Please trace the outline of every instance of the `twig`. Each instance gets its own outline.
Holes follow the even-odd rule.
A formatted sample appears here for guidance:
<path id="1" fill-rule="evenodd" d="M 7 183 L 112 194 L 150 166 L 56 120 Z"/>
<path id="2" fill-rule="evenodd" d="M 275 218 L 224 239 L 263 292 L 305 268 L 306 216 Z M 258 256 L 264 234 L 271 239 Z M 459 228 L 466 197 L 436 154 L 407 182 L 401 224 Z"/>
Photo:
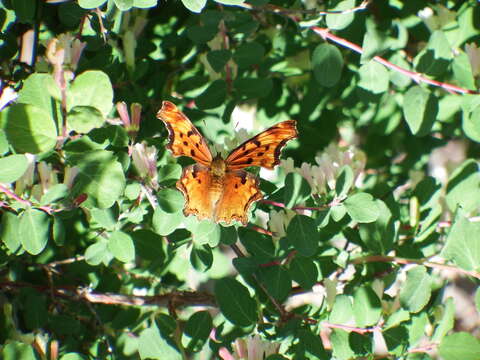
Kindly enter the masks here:
<path id="1" fill-rule="evenodd" d="M 322 211 L 327 209 L 333 206 L 333 202 L 332 204 L 328 204 L 323 206 L 318 207 L 314 207 L 296 206 L 292 207 L 291 210 L 298 211 L 308 210 L 315 211 Z M 285 204 L 279 202 L 263 199 L 260 202 L 278 207 L 283 208 L 283 209 L 288 208 Z"/>
<path id="2" fill-rule="evenodd" d="M 419 73 L 408 70 L 394 64 L 386 60 L 379 56 L 376 56 L 372 59 L 388 68 L 404 75 L 410 78 L 417 83 L 423 82 L 435 86 L 442 88 L 450 93 L 473 94 L 479 94 L 479 92 L 463 88 L 450 84 L 433 80 Z M 309 28 L 319 35 L 325 40 L 329 40 L 361 54 L 363 53 L 363 48 L 345 39 L 339 37 L 332 34 L 329 29 L 314 26 Z"/>
<path id="3" fill-rule="evenodd" d="M 349 9 L 341 10 L 323 11 L 319 11 L 315 9 L 308 10 L 298 9 L 289 9 L 274 5 L 268 4 L 259 7 L 252 5 L 249 3 L 244 3 L 238 6 L 251 10 L 267 11 L 279 14 L 296 14 L 294 13 L 302 14 L 322 16 L 329 15 L 339 15 L 351 13 L 363 10 L 367 7 L 370 1 L 366 0 L 361 3 L 360 5 Z"/>
<path id="4" fill-rule="evenodd" d="M 275 233 L 268 230 L 255 225 L 251 225 L 249 228 L 259 233 L 270 236 L 274 236 L 275 234 Z"/>
<path id="5" fill-rule="evenodd" d="M 390 256 L 375 255 L 367 256 L 355 259 L 351 262 L 354 264 L 360 264 L 368 262 L 388 262 L 405 265 L 414 264 L 423 265 L 427 267 L 451 271 L 463 274 L 474 277 L 480 280 L 480 273 L 475 271 L 470 271 L 466 270 L 450 265 L 435 263 L 420 259 L 409 259 Z"/>
<path id="6" fill-rule="evenodd" d="M 350 332 L 354 332 L 362 335 L 368 333 L 372 333 L 376 331 L 381 331 L 381 329 L 379 326 L 375 326 L 366 328 L 362 328 L 345 325 L 339 324 L 335 324 L 327 322 L 321 322 L 322 327 L 341 329 Z"/>
<path id="7" fill-rule="evenodd" d="M 282 320 L 289 318 L 289 314 L 288 313 L 282 306 L 282 305 L 277 302 L 275 298 L 273 298 L 267 290 L 263 283 L 261 282 L 255 274 L 251 274 L 252 277 L 268 298 L 277 310 L 279 313 Z M 233 244 L 234 245 L 230 245 L 232 249 L 238 257 L 246 257 L 237 245 Z"/>
<path id="8" fill-rule="evenodd" d="M 217 306 L 213 296 L 204 292 L 198 292 L 176 291 L 160 295 L 147 296 L 92 292 L 83 288 L 54 287 L 53 290 L 54 295 L 71 300 L 81 300 L 93 303 L 128 306 L 149 306 L 166 307 L 172 302 L 177 306 Z M 36 285 L 28 283 L 18 282 L 0 282 L 0 291 L 11 291 L 20 288 L 33 288 L 44 293 L 50 291 L 50 287 L 43 285 Z"/>
<path id="9" fill-rule="evenodd" d="M 4 186 L 0 184 L 0 193 L 4 193 L 5 194 L 9 197 L 23 204 L 23 205 L 30 206 L 37 208 L 45 212 L 50 215 L 54 214 L 53 213 L 61 211 L 60 209 L 53 209 L 52 207 L 46 206 L 37 206 L 32 203 L 29 201 L 21 198 L 13 192 Z"/>

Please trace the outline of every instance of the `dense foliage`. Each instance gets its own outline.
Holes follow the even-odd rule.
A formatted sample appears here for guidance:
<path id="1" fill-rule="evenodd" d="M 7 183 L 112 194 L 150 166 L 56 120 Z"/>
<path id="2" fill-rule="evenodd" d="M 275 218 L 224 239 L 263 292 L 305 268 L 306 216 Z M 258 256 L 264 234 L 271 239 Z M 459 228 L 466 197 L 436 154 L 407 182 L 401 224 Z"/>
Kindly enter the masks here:
<path id="1" fill-rule="evenodd" d="M 432 358 L 472 360 L 480 359 L 480 213 L 480 177 L 478 159 L 480 152 L 480 99 L 477 92 L 480 73 L 480 8 L 477 1 L 360 1 L 213 0 L 4 0 L 0 6 L 0 109 L 0 358 L 5 359 L 277 359 Z M 184 198 L 174 186 L 189 158 L 175 158 L 166 149 L 167 129 L 155 116 L 164 99 L 178 105 L 218 151 L 224 154 L 249 137 L 282 120 L 296 119 L 299 137 L 282 150 L 282 163 L 273 171 L 250 169 L 260 176 L 264 199 L 254 205 L 248 226 L 225 226 L 183 215 Z"/>

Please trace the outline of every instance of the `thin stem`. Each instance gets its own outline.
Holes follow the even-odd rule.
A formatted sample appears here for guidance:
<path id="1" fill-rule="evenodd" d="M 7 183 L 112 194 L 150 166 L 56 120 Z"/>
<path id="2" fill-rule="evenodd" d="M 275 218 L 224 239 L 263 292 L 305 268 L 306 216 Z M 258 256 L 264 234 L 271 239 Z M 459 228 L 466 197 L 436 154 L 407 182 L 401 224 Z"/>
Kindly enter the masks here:
<path id="1" fill-rule="evenodd" d="M 479 92 L 463 88 L 450 84 L 430 79 L 423 75 L 422 74 L 405 69 L 390 62 L 379 56 L 376 56 L 372 59 L 388 68 L 404 75 L 410 78 L 417 83 L 423 82 L 435 86 L 443 88 L 450 93 L 473 94 L 478 94 Z M 363 48 L 347 40 L 332 34 L 329 29 L 314 26 L 309 28 L 319 35 L 325 40 L 329 40 L 361 54 L 363 53 Z"/>
<path id="2" fill-rule="evenodd" d="M 422 265 L 427 267 L 434 268 L 442 270 L 446 270 L 455 272 L 474 277 L 480 279 L 480 272 L 466 270 L 450 265 L 443 264 L 431 262 L 423 259 L 409 259 L 397 257 L 389 256 L 375 255 L 367 256 L 355 259 L 351 262 L 354 264 L 359 264 L 371 262 L 388 262 L 405 265 L 411 264 L 415 264 Z"/>

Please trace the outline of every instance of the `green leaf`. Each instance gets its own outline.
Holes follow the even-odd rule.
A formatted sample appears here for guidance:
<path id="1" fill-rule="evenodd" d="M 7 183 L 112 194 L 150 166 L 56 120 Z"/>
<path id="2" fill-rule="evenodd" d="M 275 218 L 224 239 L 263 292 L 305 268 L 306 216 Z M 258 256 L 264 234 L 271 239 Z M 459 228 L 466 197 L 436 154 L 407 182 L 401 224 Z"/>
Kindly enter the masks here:
<path id="1" fill-rule="evenodd" d="M 141 359 L 156 359 L 161 360 L 166 359 L 177 360 L 181 360 L 182 356 L 180 352 L 172 345 L 170 341 L 165 340 L 161 335 L 157 326 L 154 324 L 148 328 L 142 331 L 138 339 L 138 351 Z"/>
<path id="2" fill-rule="evenodd" d="M 375 61 L 371 60 L 365 64 L 360 67 L 359 72 L 360 79 L 358 83 L 358 86 L 374 94 L 380 94 L 385 92 L 388 90 L 389 82 L 389 74 L 387 69 L 382 65 Z"/>
<path id="3" fill-rule="evenodd" d="M 85 360 L 85 358 L 80 354 L 79 353 L 69 352 L 70 353 L 66 353 L 61 356 L 60 360 Z"/>
<path id="4" fill-rule="evenodd" d="M 102 263 L 106 265 L 109 263 L 113 256 L 108 250 L 108 241 L 102 240 L 91 245 L 86 249 L 85 254 L 85 260 L 89 265 L 96 266 Z"/>
<path id="5" fill-rule="evenodd" d="M 199 245 L 208 244 L 212 247 L 217 246 L 220 240 L 220 225 L 208 220 L 197 222 L 193 229 L 188 227 L 187 227 L 192 233 L 192 238 L 195 244 Z"/>
<path id="6" fill-rule="evenodd" d="M 255 257 L 257 261 L 263 262 L 265 263 L 270 261 L 274 258 L 275 254 L 275 246 L 271 238 L 259 233 L 253 233 L 244 229 L 245 228 L 239 228 L 239 238 L 242 244 L 246 249 L 249 254 Z"/>
<path id="7" fill-rule="evenodd" d="M 329 315 L 329 322 L 336 324 L 342 324 L 350 322 L 353 319 L 354 315 L 351 299 L 346 295 L 342 294 L 336 296 L 332 309 Z"/>
<path id="8" fill-rule="evenodd" d="M 424 50 L 420 52 L 414 60 L 414 63 L 417 71 L 436 77 L 438 77 L 444 74 L 450 65 L 453 54 L 451 50 L 451 46 L 444 32 L 440 30 L 435 30 L 431 35 L 428 43 Z"/>
<path id="9" fill-rule="evenodd" d="M 287 235 L 289 243 L 302 255 L 307 257 L 315 254 L 318 248 L 318 243 L 320 240 L 318 231 L 315 222 L 315 220 L 307 216 L 301 215 L 296 215 L 289 224 L 287 228 Z"/>
<path id="10" fill-rule="evenodd" d="M 152 224 L 155 231 L 157 234 L 164 236 L 170 235 L 180 224 L 185 218 L 181 212 L 173 213 L 169 213 L 165 212 L 159 207 L 155 208 L 152 220 Z"/>
<path id="11" fill-rule="evenodd" d="M 57 131 L 54 120 L 48 112 L 41 108 L 27 104 L 14 104 L 8 108 L 6 115 L 6 122 L 5 131 L 8 141 L 18 153 L 30 153 L 35 154 L 48 151 L 54 148 L 57 140 Z"/>
<path id="12" fill-rule="evenodd" d="M 157 5 L 158 0 L 134 0 L 134 7 L 141 8 L 146 9 L 144 8 L 149 8 L 156 7 Z"/>
<path id="13" fill-rule="evenodd" d="M 18 102 L 24 104 L 29 104 L 43 109 L 54 119 L 59 113 L 56 109 L 60 110 L 58 101 L 60 98 L 60 90 L 54 80 L 52 75 L 44 73 L 33 73 L 25 80 L 22 88 L 19 92 Z M 54 98 L 58 100 L 54 102 Z"/>
<path id="14" fill-rule="evenodd" d="M 329 211 L 332 218 L 335 222 L 340 222 L 344 217 L 347 212 L 347 210 L 344 204 L 340 203 L 330 208 Z"/>
<path id="15" fill-rule="evenodd" d="M 377 324 L 380 318 L 382 310 L 380 300 L 376 294 L 370 286 L 365 285 L 355 289 L 353 297 L 353 309 L 355 320 L 357 326 L 362 328 L 375 325 Z"/>
<path id="16" fill-rule="evenodd" d="M 33 255 L 37 255 L 42 252 L 46 245 L 49 237 L 49 228 L 50 224 L 49 217 L 45 212 L 31 208 L 27 208 L 21 216 L 19 224 L 19 231 L 23 248 L 29 253 Z"/>
<path id="17" fill-rule="evenodd" d="M 0 183 L 12 183 L 18 179 L 24 174 L 28 167 L 28 161 L 26 156 L 22 155 L 9 155 L 0 159 L 0 170 L 1 168 L 0 177 Z"/>
<path id="18" fill-rule="evenodd" d="M 402 307 L 413 313 L 417 313 L 424 308 L 430 299 L 431 295 L 431 283 L 432 281 L 424 266 L 417 266 L 407 271 L 407 279 L 400 292 L 400 302 Z"/>
<path id="19" fill-rule="evenodd" d="M 383 332 L 383 334 L 388 351 L 396 357 L 400 357 L 405 352 L 408 342 L 408 333 L 407 329 L 403 326 L 399 326 L 394 328 L 391 328 Z"/>
<path id="20" fill-rule="evenodd" d="M 229 321 L 238 326 L 246 327 L 254 324 L 257 320 L 258 315 L 255 300 L 250 295 L 246 287 L 241 284 L 237 281 L 231 278 L 224 278 L 219 280 L 215 283 L 214 292 L 217 303 L 222 313 Z"/>
<path id="21" fill-rule="evenodd" d="M 326 15 L 326 19 L 327 27 L 331 30 L 341 30 L 345 28 L 350 25 L 350 24 L 354 19 L 354 13 L 350 11 L 342 12 L 342 10 L 349 10 L 353 9 L 356 5 L 354 0 L 345 0 L 336 2 L 336 7 L 328 9 L 330 13 L 336 11 L 340 14 L 329 13 Z"/>
<path id="22" fill-rule="evenodd" d="M 122 231 L 115 231 L 110 235 L 108 243 L 108 247 L 113 256 L 120 261 L 125 262 L 132 262 L 135 258 L 135 249 L 132 237 L 128 234 Z"/>
<path id="23" fill-rule="evenodd" d="M 480 205 L 480 178 L 479 167 L 476 161 L 472 159 L 468 159 L 453 172 L 448 181 L 446 192 L 447 192 L 446 197 L 447 204 L 450 210 L 455 211 L 459 205 L 466 212 L 470 212 L 476 210 Z"/>
<path id="24" fill-rule="evenodd" d="M 284 201 L 286 208 L 291 208 L 297 204 L 303 201 L 309 197 L 311 193 L 311 189 L 307 181 L 300 175 L 296 173 L 288 173 L 285 179 L 285 184 Z"/>
<path id="25" fill-rule="evenodd" d="M 154 260 L 161 263 L 165 257 L 165 254 L 163 248 L 163 240 L 161 236 L 150 230 L 144 229 L 135 230 L 131 235 L 134 241 L 135 245 L 136 254 L 142 258 L 149 260 Z"/>
<path id="26" fill-rule="evenodd" d="M 6 135 L 3 129 L 0 128 L 0 151 L 0 155 L 3 155 L 9 151 L 9 146 Z M 0 117 L 0 126 L 1 128 L 1 115 Z"/>
<path id="27" fill-rule="evenodd" d="M 161 190 L 157 193 L 158 202 L 160 208 L 163 212 L 170 213 L 176 213 L 180 211 L 183 207 L 185 202 L 183 196 L 181 192 L 173 189 L 166 188 Z"/>
<path id="28" fill-rule="evenodd" d="M 231 57 L 231 53 L 229 50 L 223 49 L 221 50 L 214 50 L 207 53 L 207 59 L 212 68 L 217 72 L 218 72 L 222 71 L 226 64 L 227 64 Z"/>
<path id="29" fill-rule="evenodd" d="M 375 222 L 360 224 L 359 231 L 360 238 L 364 241 L 368 248 L 376 253 L 387 254 L 392 248 L 398 233 L 398 224 L 395 220 L 390 209 L 386 205 L 383 201 L 376 199 L 376 203 L 379 210 L 379 216 Z"/>
<path id="30" fill-rule="evenodd" d="M 329 359 L 329 356 L 326 352 L 322 345 L 322 341 L 319 341 L 318 334 L 304 328 L 301 328 L 296 331 L 298 339 L 298 343 L 295 347 L 295 356 L 291 357 L 294 359 Z M 267 357 L 268 360 L 281 360 L 279 359 L 271 359 L 271 357 Z"/>
<path id="31" fill-rule="evenodd" d="M 61 217 L 57 215 L 54 215 L 53 220 L 53 228 L 52 233 L 55 244 L 59 246 L 63 246 L 65 243 L 66 233 L 65 228 L 65 224 Z"/>
<path id="32" fill-rule="evenodd" d="M 378 219 L 380 213 L 379 208 L 374 198 L 370 194 L 366 193 L 357 193 L 353 195 L 348 197 L 344 202 L 345 207 L 347 212 L 352 219 L 360 223 L 368 223 L 373 222 Z"/>
<path id="33" fill-rule="evenodd" d="M 300 285 L 303 289 L 308 290 L 312 288 L 316 283 L 319 275 L 318 270 L 314 262 L 309 258 L 299 256 L 295 256 L 289 265 L 289 269 L 292 279 Z"/>
<path id="34" fill-rule="evenodd" d="M 202 11 L 206 4 L 206 0 L 182 0 L 183 5 L 189 10 L 195 13 L 199 13 Z"/>
<path id="35" fill-rule="evenodd" d="M 432 337 L 432 341 L 438 343 L 442 341 L 444 337 L 449 331 L 453 329 L 454 324 L 455 320 L 455 304 L 453 298 L 449 297 L 444 302 L 441 306 L 442 316 L 440 320 L 436 325 L 434 333 Z"/>
<path id="36" fill-rule="evenodd" d="M 122 11 L 126 11 L 130 10 L 133 6 L 134 1 L 132 0 L 114 0 L 114 2 L 118 9 Z"/>
<path id="37" fill-rule="evenodd" d="M 313 53 L 311 62 L 315 80 L 321 85 L 327 87 L 331 87 L 337 84 L 340 79 L 344 62 L 341 53 L 337 47 L 333 45 L 324 43 L 317 46 Z"/>
<path id="38" fill-rule="evenodd" d="M 456 80 L 457 80 L 460 86 L 472 90 L 476 90 L 474 75 L 473 77 L 472 68 L 469 58 L 467 54 L 461 51 L 460 50 L 454 58 L 453 57 L 452 68 Z"/>
<path id="39" fill-rule="evenodd" d="M 208 271 L 211 267 L 213 263 L 213 257 L 212 248 L 207 244 L 201 245 L 197 245 L 195 243 L 191 250 L 190 257 L 190 262 L 195 269 L 200 272 L 204 272 Z"/>
<path id="40" fill-rule="evenodd" d="M 117 224 L 118 215 L 118 211 L 115 206 L 110 208 L 104 209 L 95 208 L 91 210 L 90 215 L 91 215 L 90 222 L 92 228 L 102 228 L 110 231 L 114 229 Z"/>
<path id="41" fill-rule="evenodd" d="M 220 229 L 220 242 L 224 245 L 231 245 L 235 243 L 237 241 L 238 237 L 237 231 L 235 227 L 231 226 L 227 227 L 221 226 Z"/>
<path id="42" fill-rule="evenodd" d="M 67 111 L 71 111 L 75 106 L 87 106 L 95 108 L 105 117 L 108 115 L 113 105 L 113 88 L 108 75 L 101 71 L 93 70 L 86 71 L 76 77 L 68 92 L 67 101 Z"/>
<path id="43" fill-rule="evenodd" d="M 32 289 L 25 289 L 25 291 L 21 294 L 25 296 L 22 302 L 24 303 L 25 309 L 24 318 L 25 324 L 29 330 L 34 330 L 40 328 L 46 325 L 47 321 L 47 311 L 46 300 L 44 296 Z"/>
<path id="44" fill-rule="evenodd" d="M 18 22 L 23 23 L 29 23 L 33 24 L 35 19 L 36 7 L 41 5 L 32 3 L 28 0 L 16 0 L 12 2 L 13 11 L 14 10 L 17 17 Z"/>
<path id="45" fill-rule="evenodd" d="M 480 124 L 477 120 L 480 116 L 480 106 L 477 106 L 471 113 L 467 111 L 463 111 L 462 124 L 462 128 L 466 135 L 472 140 L 476 142 L 480 142 Z"/>
<path id="46" fill-rule="evenodd" d="M 261 274 L 260 278 L 262 282 L 267 290 L 267 292 L 277 300 L 283 302 L 288 296 L 291 290 L 291 279 L 289 274 L 283 267 L 279 266 L 272 266 L 265 269 Z"/>
<path id="47" fill-rule="evenodd" d="M 42 195 L 40 203 L 43 205 L 47 205 L 52 204 L 63 198 L 67 197 L 69 193 L 69 191 L 68 187 L 64 184 L 57 184 L 50 187 L 47 191 L 47 192 Z"/>
<path id="48" fill-rule="evenodd" d="M 333 355 L 335 359 L 344 360 L 353 359 L 355 354 L 350 347 L 349 336 L 349 332 L 339 329 L 333 329 L 330 335 L 330 340 L 332 345 Z"/>
<path id="49" fill-rule="evenodd" d="M 404 97 L 403 106 L 403 112 L 408 125 L 412 133 L 417 136 L 423 136 L 429 134 L 437 116 L 438 110 L 438 101 L 436 97 L 432 95 L 429 91 L 419 86 L 412 86 L 407 92 Z"/>
<path id="50" fill-rule="evenodd" d="M 227 83 L 223 80 L 218 79 L 214 81 L 196 98 L 195 103 L 198 107 L 198 108 L 203 110 L 212 109 L 221 106 L 225 101 L 227 93 Z"/>
<path id="51" fill-rule="evenodd" d="M 480 245 L 477 240 L 477 236 L 480 232 L 480 223 L 474 222 L 470 222 L 460 211 L 456 217 L 448 234 L 445 246 L 442 251 L 441 254 L 444 258 L 452 261 L 456 265 L 465 270 L 478 270 L 480 267 Z"/>
<path id="52" fill-rule="evenodd" d="M 211 331 L 213 326 L 212 318 L 208 311 L 198 311 L 191 316 L 188 320 L 185 325 L 184 332 L 184 336 L 189 338 L 187 348 L 191 351 L 199 351 L 204 345 L 208 340 Z"/>
<path id="53" fill-rule="evenodd" d="M 255 41 L 251 42 L 244 43 L 238 47 L 236 51 L 233 56 L 234 60 L 240 68 L 245 68 L 257 64 L 261 62 L 265 54 L 265 50 L 263 46 Z"/>
<path id="54" fill-rule="evenodd" d="M 125 178 L 122 165 L 118 162 L 111 152 L 103 150 L 95 150 L 70 156 L 70 162 L 78 168 L 79 172 L 75 180 L 75 184 L 73 190 L 74 194 L 86 193 L 88 198 L 85 204 L 93 207 L 108 208 L 112 206 L 115 202 L 123 193 L 125 185 Z"/>
<path id="55" fill-rule="evenodd" d="M 172 185 L 180 178 L 182 171 L 182 167 L 178 164 L 166 164 L 168 165 L 161 166 L 158 170 L 158 179 L 160 184 L 166 186 Z"/>
<path id="56" fill-rule="evenodd" d="M 12 254 L 14 254 L 21 251 L 21 235 L 19 231 L 21 217 L 11 212 L 4 212 L 1 217 L 0 238 L 5 245 Z"/>
<path id="57" fill-rule="evenodd" d="M 214 0 L 215 2 L 226 5 L 241 5 L 246 1 L 244 0 Z"/>
<path id="58" fill-rule="evenodd" d="M 351 167 L 347 165 L 344 165 L 341 169 L 335 183 L 335 191 L 337 195 L 337 197 L 341 199 L 345 197 L 347 195 L 351 188 L 353 184 L 354 180 L 354 175 L 353 171 Z"/>
<path id="59" fill-rule="evenodd" d="M 247 99 L 260 98 L 268 96 L 272 90 L 273 86 L 273 81 L 269 78 L 239 78 L 234 81 L 234 88 L 238 91 L 239 95 Z"/>
<path id="60" fill-rule="evenodd" d="M 102 6 L 105 2 L 106 4 L 107 0 L 79 0 L 78 2 L 81 7 L 85 9 L 93 9 Z"/>
<path id="61" fill-rule="evenodd" d="M 480 344 L 479 340 L 472 335 L 468 333 L 464 332 L 458 332 L 445 337 L 440 344 L 439 349 L 439 354 L 443 360 L 478 360 L 480 352 Z"/>
<path id="62" fill-rule="evenodd" d="M 101 127 L 104 124 L 105 120 L 101 112 L 94 107 L 86 106 L 74 106 L 67 115 L 68 121 L 68 128 L 78 133 L 89 133 L 92 129 Z"/>
<path id="63" fill-rule="evenodd" d="M 217 33 L 218 28 L 213 26 L 203 26 L 195 25 L 187 28 L 186 33 L 189 39 L 191 39 L 194 43 L 198 44 L 202 44 L 208 42 L 214 38 Z M 185 1 L 191 2 L 193 4 L 198 1 L 199 5 L 204 5 L 206 0 L 185 0 L 183 2 L 185 6 Z M 202 79 L 200 76 L 198 79 Z M 202 11 L 200 9 L 198 12 Z M 190 9 L 191 11 L 195 11 Z M 202 4 L 199 3 L 204 3 Z"/>
<path id="64" fill-rule="evenodd" d="M 352 350 L 356 353 L 354 358 L 359 357 L 367 357 L 368 354 L 373 355 L 373 335 L 368 334 L 364 335 L 354 332 L 349 333 L 349 345 Z"/>
<path id="65" fill-rule="evenodd" d="M 32 346 L 18 341 L 13 340 L 5 344 L 2 350 L 1 357 L 4 360 L 36 360 L 37 358 L 34 351 Z"/>

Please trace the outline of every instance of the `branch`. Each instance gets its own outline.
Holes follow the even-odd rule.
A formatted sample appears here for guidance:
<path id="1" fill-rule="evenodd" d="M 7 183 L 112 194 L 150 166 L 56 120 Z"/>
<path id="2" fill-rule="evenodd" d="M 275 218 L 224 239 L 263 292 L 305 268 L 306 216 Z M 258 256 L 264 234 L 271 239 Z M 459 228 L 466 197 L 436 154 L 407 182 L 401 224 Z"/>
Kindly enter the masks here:
<path id="1" fill-rule="evenodd" d="M 56 209 L 51 208 L 53 207 L 45 206 L 37 206 L 35 205 L 31 202 L 20 197 L 6 187 L 0 184 L 0 193 L 4 193 L 5 194 L 9 197 L 19 202 L 24 205 L 34 207 L 46 212 L 47 214 L 52 215 L 53 213 L 61 211 L 62 210 Z M 0 202 L 0 207 L 9 207 L 9 205 L 3 202 Z"/>
<path id="2" fill-rule="evenodd" d="M 132 295 L 128 295 L 109 293 L 102 293 L 90 291 L 88 288 L 76 288 L 58 287 L 51 289 L 46 286 L 41 286 L 27 283 L 13 282 L 1 282 L 0 287 L 1 291 L 13 291 L 19 288 L 33 288 L 38 291 L 45 292 L 53 291 L 53 295 L 73 301 L 85 301 L 89 303 L 93 303 L 128 306 L 149 306 L 166 307 L 172 304 L 176 306 L 217 306 L 213 296 L 207 293 L 203 292 L 174 291 L 166 294 L 149 296 Z"/>
<path id="3" fill-rule="evenodd" d="M 344 330 L 348 332 L 354 332 L 363 335 L 367 333 L 372 333 L 376 331 L 382 331 L 381 327 L 377 326 L 370 327 L 366 328 L 360 328 L 346 325 L 329 323 L 325 321 L 320 324 L 324 327 L 340 329 Z"/>
<path id="4" fill-rule="evenodd" d="M 375 255 L 367 256 L 355 259 L 351 262 L 354 264 L 360 264 L 370 262 L 388 262 L 405 265 L 411 264 L 415 264 L 422 265 L 427 267 L 434 268 L 442 270 L 446 270 L 470 276 L 480 279 L 480 273 L 475 271 L 470 271 L 466 270 L 450 265 L 443 264 L 430 262 L 426 260 L 418 259 L 409 259 L 397 257 L 389 256 Z"/>
<path id="5" fill-rule="evenodd" d="M 435 86 L 442 88 L 450 93 L 473 94 L 479 94 L 479 92 L 463 88 L 450 84 L 433 80 L 419 73 L 408 70 L 394 64 L 386 60 L 379 56 L 374 56 L 373 60 L 392 70 L 402 74 L 410 78 L 417 83 L 423 82 Z M 329 40 L 361 54 L 363 53 L 363 48 L 345 39 L 339 37 L 332 34 L 329 29 L 313 26 L 309 28 L 319 35 L 325 40 Z"/>

